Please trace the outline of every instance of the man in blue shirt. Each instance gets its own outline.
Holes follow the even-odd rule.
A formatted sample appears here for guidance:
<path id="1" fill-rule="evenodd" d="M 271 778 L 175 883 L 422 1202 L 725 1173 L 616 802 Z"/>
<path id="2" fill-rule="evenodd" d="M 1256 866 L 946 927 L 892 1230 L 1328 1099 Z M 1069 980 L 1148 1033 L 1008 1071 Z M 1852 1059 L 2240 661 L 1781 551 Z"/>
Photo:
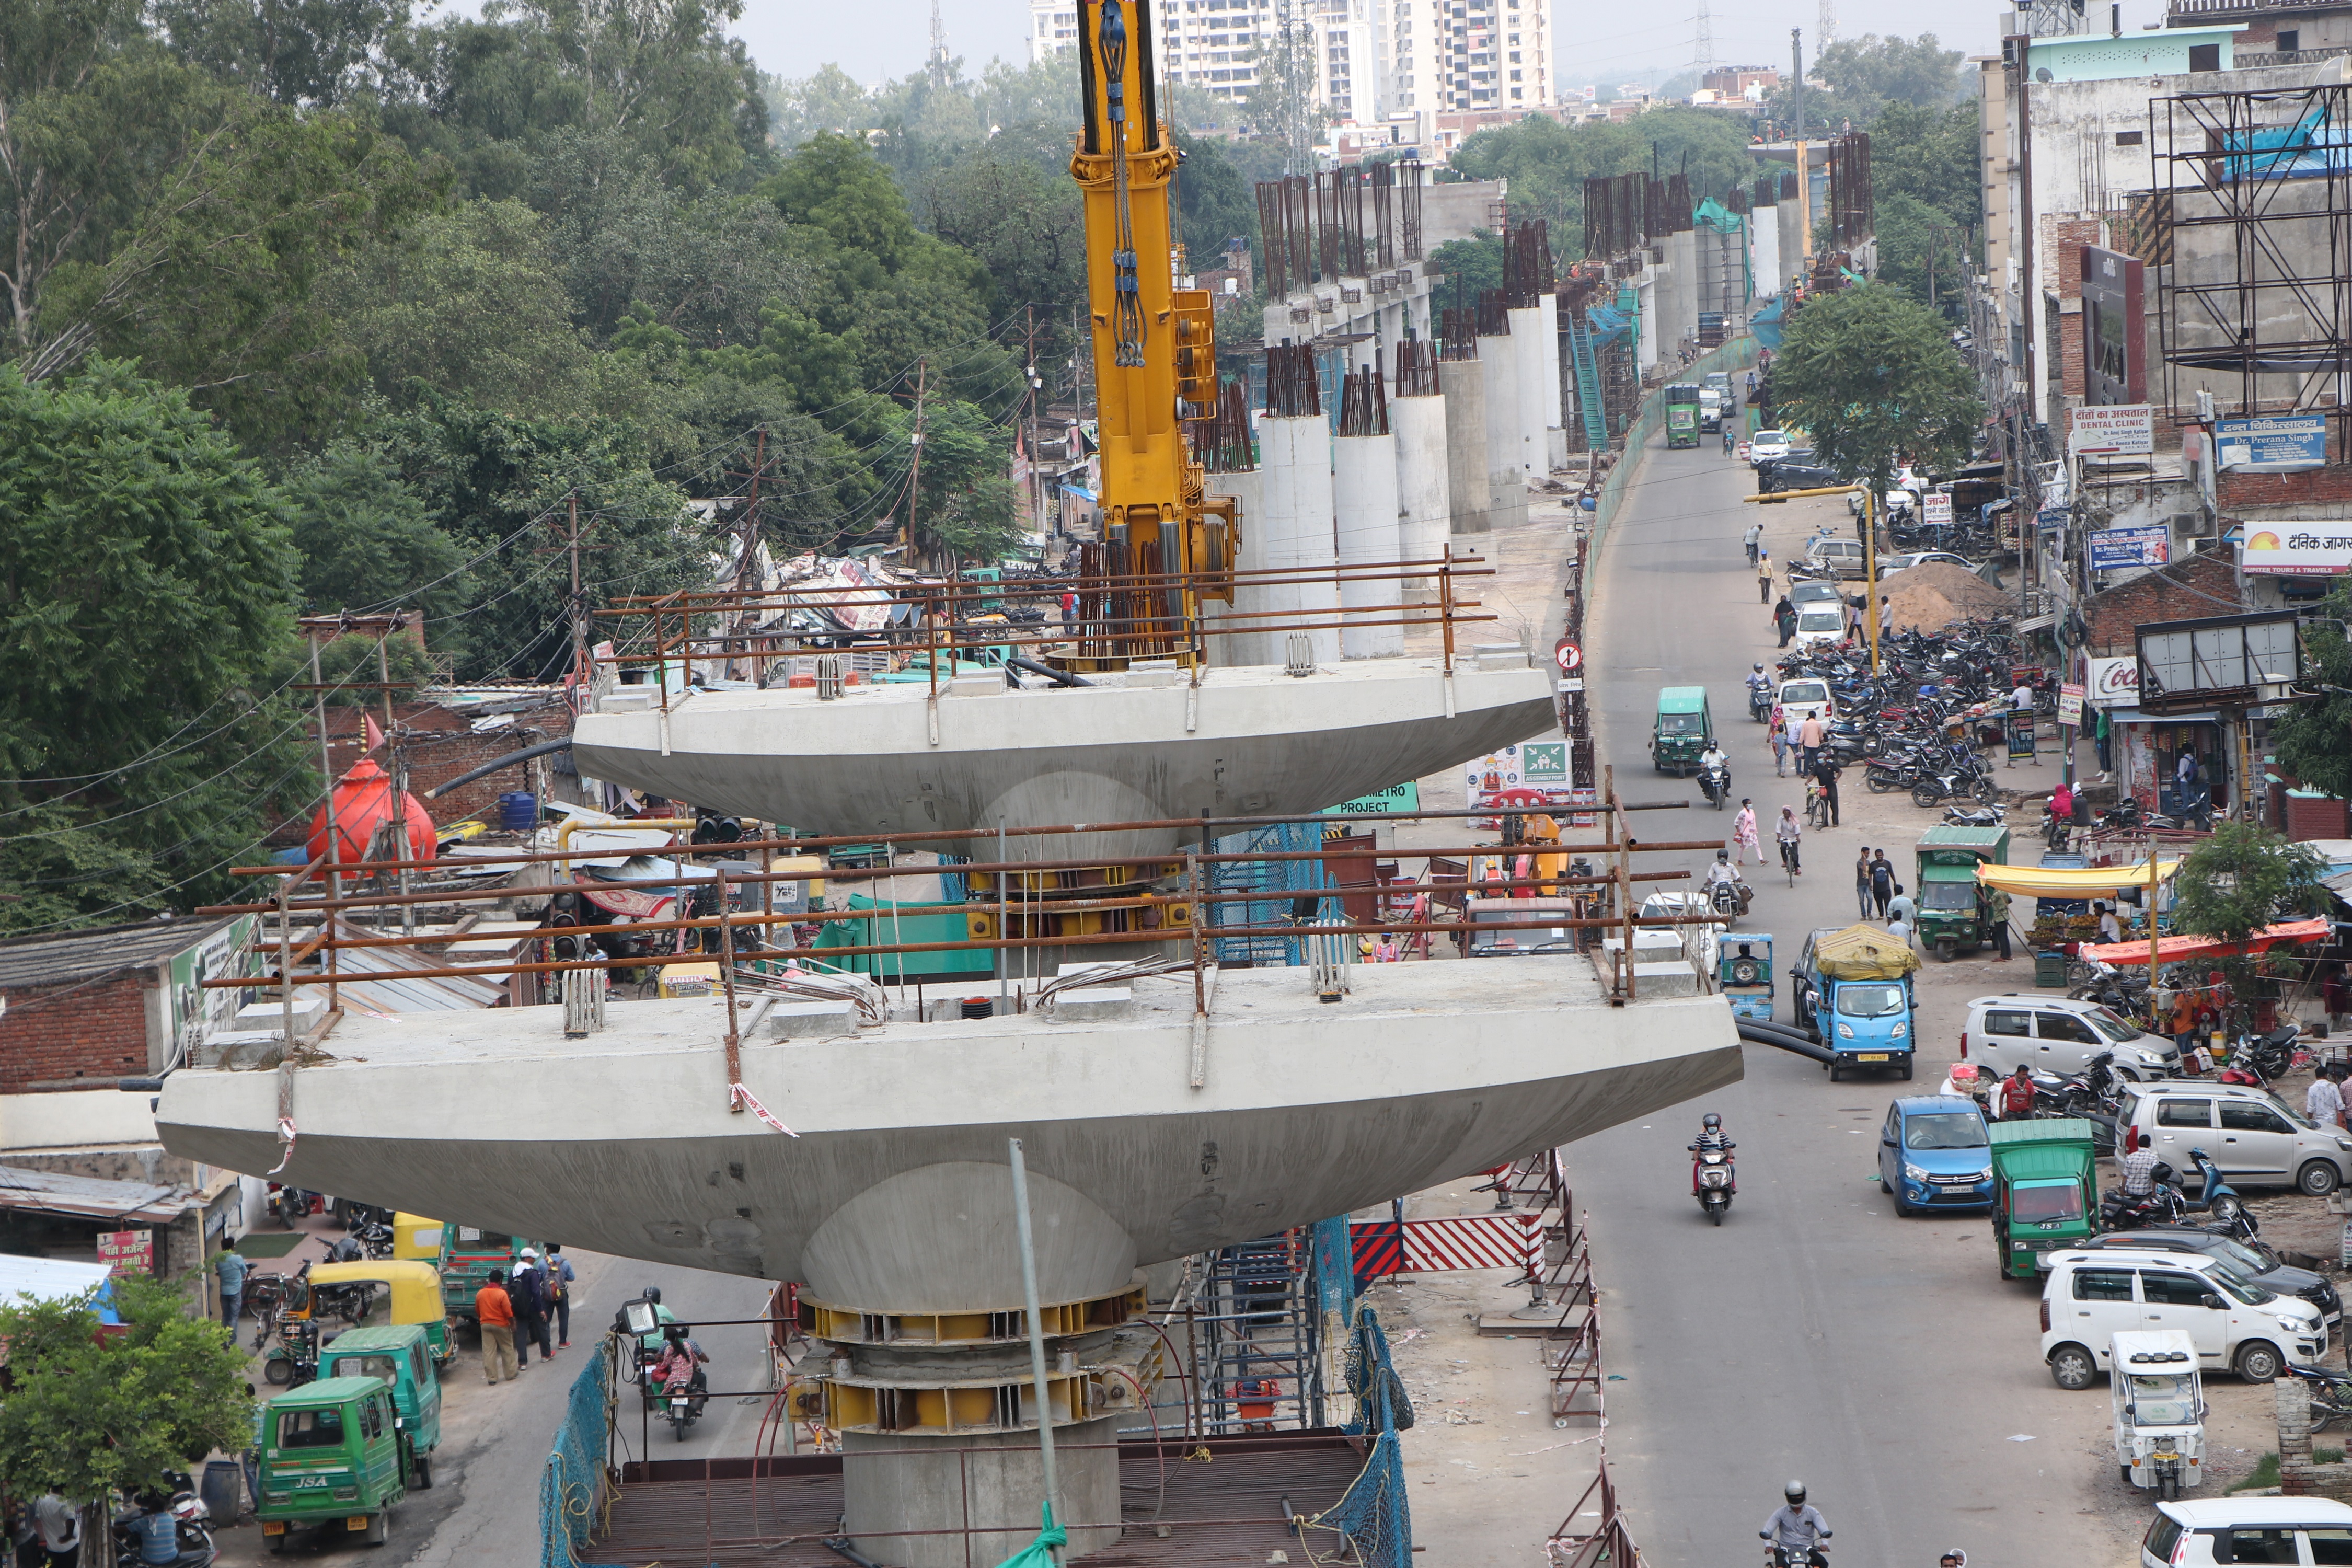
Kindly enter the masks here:
<path id="1" fill-rule="evenodd" d="M 1760 1535 L 1770 1543 L 1779 1568 L 1826 1568 L 1826 1560 L 1818 1550 L 1818 1543 L 1832 1535 L 1821 1513 L 1806 1502 L 1806 1489 L 1801 1480 L 1791 1480 L 1784 1489 L 1787 1503 L 1769 1517 Z"/>
<path id="2" fill-rule="evenodd" d="M 242 1298 L 249 1270 L 249 1264 L 236 1248 L 236 1243 L 228 1243 L 215 1261 L 215 1269 L 219 1287 L 222 1321 L 229 1327 L 233 1339 L 241 1315 Z"/>

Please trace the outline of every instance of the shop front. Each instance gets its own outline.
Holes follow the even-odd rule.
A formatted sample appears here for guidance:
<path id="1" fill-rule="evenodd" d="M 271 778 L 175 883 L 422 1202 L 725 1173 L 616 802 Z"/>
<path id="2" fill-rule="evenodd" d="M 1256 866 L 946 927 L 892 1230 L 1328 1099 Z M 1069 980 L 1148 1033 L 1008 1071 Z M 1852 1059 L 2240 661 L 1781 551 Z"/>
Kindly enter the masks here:
<path id="1" fill-rule="evenodd" d="M 2158 716 L 2133 708 L 2117 707 L 2108 710 L 2111 755 L 2119 795 L 2136 799 L 2143 810 L 2179 817 L 2195 815 L 2235 797 L 2229 730 L 2221 712 L 2209 710 Z"/>

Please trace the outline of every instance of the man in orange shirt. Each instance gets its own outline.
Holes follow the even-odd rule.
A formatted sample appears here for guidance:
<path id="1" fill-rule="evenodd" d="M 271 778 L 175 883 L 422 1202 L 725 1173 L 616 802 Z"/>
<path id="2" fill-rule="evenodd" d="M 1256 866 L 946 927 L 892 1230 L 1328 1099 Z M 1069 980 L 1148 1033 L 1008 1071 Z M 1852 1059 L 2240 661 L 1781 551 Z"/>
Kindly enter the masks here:
<path id="1" fill-rule="evenodd" d="M 506 1274 L 500 1270 L 492 1272 L 475 1298 L 481 1334 L 483 1359 L 487 1382 L 494 1386 L 503 1379 L 510 1382 L 519 1376 L 515 1348 L 513 1307 L 505 1285 Z"/>

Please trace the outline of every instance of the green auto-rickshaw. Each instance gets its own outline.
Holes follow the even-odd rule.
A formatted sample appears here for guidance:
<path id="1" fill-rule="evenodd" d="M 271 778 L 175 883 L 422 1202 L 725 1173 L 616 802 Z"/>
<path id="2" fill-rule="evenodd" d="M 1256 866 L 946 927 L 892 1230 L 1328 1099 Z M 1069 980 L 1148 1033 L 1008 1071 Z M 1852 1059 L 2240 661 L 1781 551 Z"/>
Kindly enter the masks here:
<path id="1" fill-rule="evenodd" d="M 1658 695 L 1651 748 L 1655 770 L 1681 776 L 1695 772 L 1713 740 L 1706 688 L 1698 686 L 1663 688 Z"/>
<path id="2" fill-rule="evenodd" d="M 1967 827 L 1946 825 L 1928 829 L 1916 846 L 1916 875 L 1917 936 L 1921 948 L 1948 961 L 1958 953 L 1972 952 L 1993 940 L 1990 892 L 1977 880 L 1977 868 L 1981 864 L 2007 865 L 2011 835 L 2005 827 Z"/>
<path id="3" fill-rule="evenodd" d="M 362 1533 L 369 1544 L 382 1544 L 388 1537 L 391 1509 L 404 1498 L 412 1472 L 409 1442 L 387 1384 L 375 1376 L 340 1376 L 317 1381 L 275 1395 L 261 1413 L 257 1436 L 259 1486 L 256 1512 L 271 1552 L 284 1552 L 291 1531 L 301 1526 Z"/>
<path id="4" fill-rule="evenodd" d="M 410 1449 L 415 1484 L 422 1490 L 433 1487 L 432 1458 L 440 1439 L 442 1400 L 439 1377 L 425 1327 L 414 1323 L 353 1329 L 340 1335 L 321 1352 L 320 1378 L 374 1377 L 389 1388 Z"/>

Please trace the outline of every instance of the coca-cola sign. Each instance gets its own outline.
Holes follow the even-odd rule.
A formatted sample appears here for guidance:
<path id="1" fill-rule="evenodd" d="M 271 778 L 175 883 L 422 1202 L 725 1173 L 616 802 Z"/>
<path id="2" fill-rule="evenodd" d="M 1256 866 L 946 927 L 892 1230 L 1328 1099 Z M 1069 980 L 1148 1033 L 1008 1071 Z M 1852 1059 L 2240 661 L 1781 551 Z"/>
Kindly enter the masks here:
<path id="1" fill-rule="evenodd" d="M 2138 700 L 2137 660 L 2134 658 L 2094 658 L 2088 660 L 2085 703 L 2093 707 L 2136 707 Z"/>

